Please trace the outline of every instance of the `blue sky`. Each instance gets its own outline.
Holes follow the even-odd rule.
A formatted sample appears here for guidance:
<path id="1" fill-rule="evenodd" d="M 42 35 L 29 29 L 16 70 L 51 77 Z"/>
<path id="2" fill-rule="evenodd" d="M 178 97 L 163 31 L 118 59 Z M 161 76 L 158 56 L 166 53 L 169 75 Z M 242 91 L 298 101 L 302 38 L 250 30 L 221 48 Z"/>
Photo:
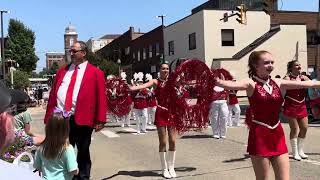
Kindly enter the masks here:
<path id="1" fill-rule="evenodd" d="M 4 14 L 4 33 L 7 34 L 7 30 L 8 22 L 10 18 L 18 19 L 35 32 L 36 38 L 36 53 L 40 59 L 37 66 L 37 71 L 40 71 L 45 65 L 45 53 L 48 51 L 64 52 L 63 36 L 65 27 L 71 22 L 76 28 L 79 35 L 79 39 L 86 41 L 92 37 L 97 38 L 107 34 L 120 34 L 128 30 L 130 26 L 135 27 L 136 32 L 139 28 L 141 32 L 147 32 L 161 24 L 161 20 L 156 18 L 157 15 L 165 14 L 165 25 L 170 24 L 190 14 L 192 9 L 208 0 L 116 0 L 92 0 L 88 1 L 84 0 L 29 0 L 25 1 L 21 0 L 0 0 L 0 9 L 10 10 L 10 14 Z M 279 7 L 283 10 L 310 11 L 318 11 L 318 0 L 283 0 L 279 0 Z"/>

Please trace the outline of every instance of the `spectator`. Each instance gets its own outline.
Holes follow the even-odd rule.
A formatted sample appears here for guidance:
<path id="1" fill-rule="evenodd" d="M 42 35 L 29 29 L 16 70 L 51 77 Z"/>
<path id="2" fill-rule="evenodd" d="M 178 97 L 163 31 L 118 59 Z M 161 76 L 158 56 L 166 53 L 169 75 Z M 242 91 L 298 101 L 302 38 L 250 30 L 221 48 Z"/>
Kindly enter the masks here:
<path id="1" fill-rule="evenodd" d="M 0 151 L 1 153 L 5 151 L 14 141 L 15 137 L 13 127 L 14 129 L 12 118 L 7 112 L 5 112 L 6 108 L 10 105 L 11 97 L 8 90 L 2 82 L 0 82 Z M 41 178 L 27 169 L 24 169 L 0 159 L 0 167 L 1 171 L 0 175 L 0 179 L 21 180 L 21 179 L 36 180 L 40 180 Z"/>

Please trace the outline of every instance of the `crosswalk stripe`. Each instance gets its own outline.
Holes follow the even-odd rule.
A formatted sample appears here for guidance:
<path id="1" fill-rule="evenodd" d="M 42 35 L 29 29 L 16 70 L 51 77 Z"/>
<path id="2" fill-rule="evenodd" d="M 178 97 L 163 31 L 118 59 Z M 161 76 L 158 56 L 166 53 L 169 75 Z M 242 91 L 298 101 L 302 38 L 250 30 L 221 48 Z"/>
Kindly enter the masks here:
<path id="1" fill-rule="evenodd" d="M 113 138 L 120 137 L 120 136 L 113 132 L 108 130 L 102 130 L 101 133 L 106 136 L 110 138 Z"/>
<path id="2" fill-rule="evenodd" d="M 136 129 L 132 128 L 124 128 L 121 130 L 128 132 L 136 132 Z"/>

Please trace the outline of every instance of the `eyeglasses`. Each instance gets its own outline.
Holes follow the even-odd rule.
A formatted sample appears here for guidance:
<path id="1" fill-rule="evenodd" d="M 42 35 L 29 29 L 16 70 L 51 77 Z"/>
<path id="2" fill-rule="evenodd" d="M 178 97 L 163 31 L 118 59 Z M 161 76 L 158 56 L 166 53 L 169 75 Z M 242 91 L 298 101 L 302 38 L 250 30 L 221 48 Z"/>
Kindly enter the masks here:
<path id="1" fill-rule="evenodd" d="M 74 54 L 80 51 L 84 51 L 83 50 L 79 50 L 71 49 L 69 51 L 70 53 L 74 53 Z"/>

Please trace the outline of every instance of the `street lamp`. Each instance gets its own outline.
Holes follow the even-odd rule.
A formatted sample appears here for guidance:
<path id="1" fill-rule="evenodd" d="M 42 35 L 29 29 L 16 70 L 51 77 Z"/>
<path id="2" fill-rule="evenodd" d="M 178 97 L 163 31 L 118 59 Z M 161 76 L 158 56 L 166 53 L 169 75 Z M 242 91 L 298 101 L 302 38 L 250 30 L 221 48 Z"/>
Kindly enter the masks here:
<path id="1" fill-rule="evenodd" d="M 5 66 L 4 51 L 4 42 L 3 27 L 3 14 L 5 13 L 9 13 L 9 11 L 5 10 L 0 10 L 1 22 L 1 56 L 2 66 L 2 70 L 3 80 L 5 77 Z"/>
<path id="2" fill-rule="evenodd" d="M 119 70 L 118 71 L 120 77 L 121 65 L 121 61 L 119 57 L 117 61 L 117 62 L 119 66 Z"/>
<path id="3" fill-rule="evenodd" d="M 160 16 L 156 16 L 156 18 L 161 18 L 162 26 L 164 26 L 164 17 L 166 17 L 166 15 L 158 15 Z"/>

